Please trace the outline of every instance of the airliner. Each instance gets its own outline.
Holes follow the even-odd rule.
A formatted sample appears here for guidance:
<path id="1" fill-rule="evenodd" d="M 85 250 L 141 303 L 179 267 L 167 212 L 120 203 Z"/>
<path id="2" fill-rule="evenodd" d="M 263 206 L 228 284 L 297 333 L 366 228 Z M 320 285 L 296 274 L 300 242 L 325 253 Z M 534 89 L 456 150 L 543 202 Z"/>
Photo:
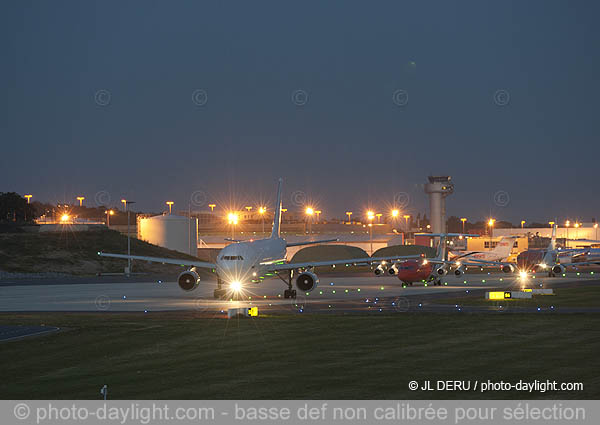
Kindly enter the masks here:
<path id="1" fill-rule="evenodd" d="M 216 274 L 217 280 L 217 287 L 214 291 L 214 298 L 229 298 L 232 294 L 239 293 L 246 286 L 253 283 L 259 283 L 267 277 L 275 276 L 281 279 L 287 287 L 284 293 L 284 298 L 296 298 L 297 291 L 293 287 L 293 279 L 296 274 L 295 287 L 302 292 L 311 292 L 317 287 L 319 280 L 314 271 L 314 267 L 348 264 L 378 265 L 392 263 L 402 260 L 421 257 L 417 255 L 405 256 L 372 257 L 293 263 L 287 262 L 287 247 L 322 243 L 336 241 L 334 239 L 293 243 L 286 242 L 280 235 L 282 204 L 281 200 L 283 179 L 279 179 L 276 205 L 271 236 L 264 239 L 244 241 L 233 241 L 219 252 L 217 259 L 215 263 L 183 259 L 162 258 L 97 252 L 100 256 L 188 266 L 190 268 L 179 275 L 177 281 L 180 288 L 185 291 L 194 291 L 200 284 L 199 269 L 206 269 Z"/>
<path id="2" fill-rule="evenodd" d="M 439 243 L 437 249 L 436 257 L 432 258 L 408 259 L 395 262 L 387 268 L 388 274 L 396 276 L 402 283 L 403 288 L 408 285 L 412 286 L 414 282 L 433 282 L 434 285 L 441 285 L 441 278 L 447 274 L 452 266 L 457 265 L 458 267 L 454 271 L 454 275 L 459 276 L 463 274 L 466 266 L 479 266 L 482 264 L 467 261 L 457 264 L 457 261 L 450 261 L 446 260 L 446 239 L 449 237 L 479 237 L 479 235 L 471 234 L 447 233 L 434 234 L 430 233 L 421 233 L 414 236 L 427 236 L 439 238 Z M 381 275 L 385 272 L 387 264 L 385 263 L 376 266 L 375 271 L 375 275 Z"/>
<path id="3" fill-rule="evenodd" d="M 477 251 L 465 252 L 458 254 L 451 252 L 452 256 L 450 259 L 461 264 L 466 261 L 492 261 L 501 262 L 506 260 L 510 255 L 514 244 L 514 240 L 518 237 L 514 236 L 506 236 L 501 239 L 493 250 L 489 251 Z"/>
<path id="4" fill-rule="evenodd" d="M 518 270 L 521 276 L 524 277 L 530 272 L 535 273 L 547 271 L 549 277 L 564 274 L 568 266 L 575 266 L 575 264 L 561 264 L 559 258 L 559 254 L 567 252 L 573 253 L 580 252 L 580 249 L 567 249 L 559 250 L 556 245 L 556 236 L 558 225 L 553 225 L 550 243 L 546 249 L 536 249 L 524 251 L 519 254 L 515 263 L 487 261 L 480 260 L 481 263 L 501 266 L 502 270 L 507 273 L 511 273 Z M 580 261 L 576 265 L 592 265 L 597 263 L 593 261 Z"/>

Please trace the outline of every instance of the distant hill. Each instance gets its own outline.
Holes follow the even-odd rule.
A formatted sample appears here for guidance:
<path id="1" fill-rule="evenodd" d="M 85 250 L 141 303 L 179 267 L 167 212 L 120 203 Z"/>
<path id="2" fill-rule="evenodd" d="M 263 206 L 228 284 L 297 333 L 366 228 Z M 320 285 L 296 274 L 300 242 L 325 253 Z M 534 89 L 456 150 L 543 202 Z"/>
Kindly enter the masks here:
<path id="1" fill-rule="evenodd" d="M 93 275 L 98 273 L 123 272 L 127 260 L 102 257 L 97 256 L 98 251 L 127 254 L 127 237 L 116 231 L 107 229 L 103 230 L 73 232 L 13 233 L 0 234 L 0 270 L 8 272 L 35 273 L 42 273 L 46 272 L 79 275 Z M 193 259 L 197 258 L 151 244 L 131 237 L 131 255 L 138 255 L 170 258 Z M 132 272 L 176 273 L 184 269 L 180 266 L 174 265 L 151 264 L 146 262 L 134 261 Z"/>
<path id="2" fill-rule="evenodd" d="M 362 249 L 354 246 L 338 245 L 318 245 L 306 247 L 300 250 L 293 256 L 290 262 L 294 263 L 312 261 L 336 260 L 340 259 L 363 258 L 367 258 L 370 256 Z"/>

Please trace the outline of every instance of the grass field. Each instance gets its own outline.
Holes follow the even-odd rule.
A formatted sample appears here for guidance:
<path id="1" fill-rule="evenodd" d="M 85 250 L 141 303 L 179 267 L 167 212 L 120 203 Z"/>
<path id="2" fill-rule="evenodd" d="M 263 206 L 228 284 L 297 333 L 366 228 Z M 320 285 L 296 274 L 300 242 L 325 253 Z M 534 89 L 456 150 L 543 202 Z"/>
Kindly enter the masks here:
<path id="1" fill-rule="evenodd" d="M 436 303 L 445 304 L 472 305 L 471 306 L 487 305 L 506 304 L 510 306 L 531 307 L 548 307 L 552 306 L 559 307 L 600 307 L 600 286 L 594 285 L 586 285 L 577 287 L 565 288 L 558 288 L 554 289 L 554 295 L 535 295 L 530 299 L 516 299 L 500 301 L 490 301 L 485 299 L 484 296 L 472 296 L 448 298 L 435 300 Z"/>
<path id="2" fill-rule="evenodd" d="M 53 272 L 77 275 L 93 275 L 99 272 L 122 272 L 127 263 L 125 260 L 97 256 L 98 251 L 117 253 L 127 253 L 127 237 L 114 230 L 80 231 L 70 231 L 67 225 L 64 232 L 25 233 L 14 233 L 0 234 L 0 270 L 11 272 L 40 273 L 47 272 Z M 131 255 L 153 256 L 157 257 L 193 259 L 194 257 L 144 242 L 135 238 L 131 238 Z M 138 261 L 134 263 L 133 270 L 137 272 L 171 272 L 175 274 L 183 268 L 174 265 L 150 264 Z"/>
<path id="3" fill-rule="evenodd" d="M 600 347 L 600 314 L 537 314 L 441 315 L 432 314 L 283 316 L 242 319 L 201 318 L 195 313 L 110 314 L 62 314 L 0 314 L 2 324 L 40 324 L 60 326 L 64 332 L 1 344 L 2 379 L 0 383 L 0 399 L 70 398 L 81 399 L 98 398 L 101 385 L 108 384 L 111 399 L 295 399 L 518 398 L 600 398 L 600 368 L 597 358 Z M 409 381 L 428 379 L 515 381 L 552 380 L 584 383 L 584 392 L 545 393 L 411 392 L 407 387 Z"/>

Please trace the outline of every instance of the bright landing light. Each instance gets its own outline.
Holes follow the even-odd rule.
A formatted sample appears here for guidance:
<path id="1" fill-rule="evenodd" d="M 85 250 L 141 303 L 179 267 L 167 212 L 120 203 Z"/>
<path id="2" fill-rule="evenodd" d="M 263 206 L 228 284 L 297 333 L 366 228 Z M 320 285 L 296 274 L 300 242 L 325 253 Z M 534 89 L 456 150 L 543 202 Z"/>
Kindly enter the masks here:
<path id="1" fill-rule="evenodd" d="M 230 289 L 235 292 L 237 292 L 241 291 L 242 287 L 242 286 L 241 282 L 237 281 L 234 281 L 230 283 Z"/>
<path id="2" fill-rule="evenodd" d="M 522 279 L 526 279 L 527 277 L 527 272 L 525 271 L 521 271 L 519 274 L 521 278 Z"/>

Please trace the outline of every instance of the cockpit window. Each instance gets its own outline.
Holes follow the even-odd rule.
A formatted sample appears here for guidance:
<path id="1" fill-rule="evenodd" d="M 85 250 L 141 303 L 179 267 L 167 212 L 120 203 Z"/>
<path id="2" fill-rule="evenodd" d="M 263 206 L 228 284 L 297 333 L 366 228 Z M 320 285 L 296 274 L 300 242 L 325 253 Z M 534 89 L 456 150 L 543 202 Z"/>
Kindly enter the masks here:
<path id="1" fill-rule="evenodd" d="M 243 260 L 243 257 L 241 256 L 222 256 L 221 259 L 226 261 L 237 260 Z"/>

